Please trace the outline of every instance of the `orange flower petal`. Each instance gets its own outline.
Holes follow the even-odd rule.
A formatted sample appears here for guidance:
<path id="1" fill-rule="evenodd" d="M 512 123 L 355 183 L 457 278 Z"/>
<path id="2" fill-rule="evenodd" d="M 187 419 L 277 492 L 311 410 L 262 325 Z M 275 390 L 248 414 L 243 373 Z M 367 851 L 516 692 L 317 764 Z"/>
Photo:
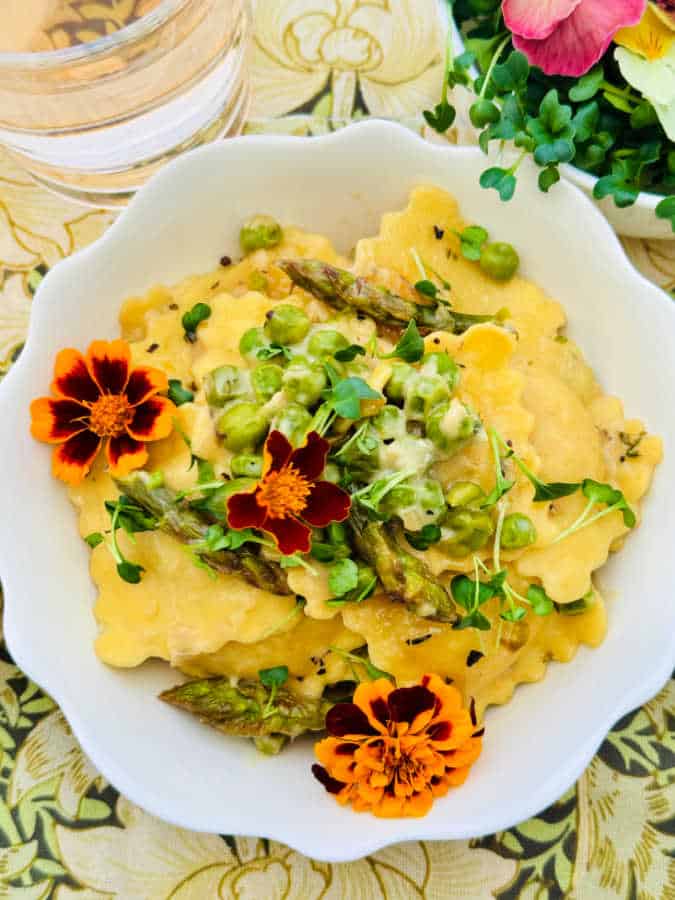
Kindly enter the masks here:
<path id="1" fill-rule="evenodd" d="M 355 692 L 353 701 L 365 714 L 372 727 L 380 733 L 387 733 L 386 725 L 389 719 L 389 713 L 387 700 L 394 687 L 388 679 L 378 679 L 371 682 L 359 684 Z"/>
<path id="2" fill-rule="evenodd" d="M 125 476 L 135 469 L 142 468 L 148 460 L 148 453 L 144 443 L 135 440 L 125 433 L 116 437 L 110 438 L 106 449 L 106 455 L 112 474 L 116 476 Z"/>
<path id="3" fill-rule="evenodd" d="M 130 373 L 131 353 L 129 343 L 120 339 L 109 342 L 103 341 L 95 341 L 90 344 L 86 357 L 87 366 L 94 380 L 103 393 L 114 394 L 119 394 L 123 392 L 128 382 Z"/>
<path id="4" fill-rule="evenodd" d="M 78 350 L 71 348 L 65 348 L 58 353 L 55 361 L 54 374 L 51 390 L 57 397 L 70 399 L 84 403 L 94 403 L 100 395 L 100 390 L 92 378 L 83 356 Z"/>
<path id="5" fill-rule="evenodd" d="M 168 377 L 163 371 L 150 367 L 136 367 L 131 373 L 125 389 L 125 393 L 130 406 L 135 406 L 142 403 L 154 394 L 168 390 Z"/>
<path id="6" fill-rule="evenodd" d="M 173 421 L 176 414 L 176 408 L 173 402 L 166 398 L 158 396 L 152 396 L 134 408 L 132 421 L 127 425 L 127 432 L 132 438 L 142 441 L 154 441 L 165 438 L 170 434 L 173 428 Z"/>
<path id="7" fill-rule="evenodd" d="M 72 400 L 49 398 L 45 397 L 34 400 L 30 405 L 31 425 L 31 434 L 38 440 L 50 443 L 61 443 L 86 429 L 89 416 L 88 408 Z"/>
<path id="8" fill-rule="evenodd" d="M 101 440 L 98 436 L 87 430 L 75 435 L 54 449 L 52 461 L 52 469 L 54 476 L 72 485 L 80 483 L 88 473 L 101 445 Z"/>

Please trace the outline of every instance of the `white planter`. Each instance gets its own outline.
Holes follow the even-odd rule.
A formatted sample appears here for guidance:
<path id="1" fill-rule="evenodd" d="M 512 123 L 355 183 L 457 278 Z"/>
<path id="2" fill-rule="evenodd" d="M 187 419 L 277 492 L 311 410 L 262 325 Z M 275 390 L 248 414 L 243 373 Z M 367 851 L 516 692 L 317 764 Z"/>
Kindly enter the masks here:
<path id="1" fill-rule="evenodd" d="M 617 207 L 611 197 L 600 200 L 593 199 L 593 191 L 597 178 L 571 165 L 565 165 L 560 168 L 563 176 L 584 191 L 593 201 L 620 235 L 645 239 L 655 239 L 674 240 L 675 236 L 669 220 L 659 219 L 655 213 L 656 206 L 663 197 L 652 193 L 642 192 L 633 206 L 621 209 Z"/>

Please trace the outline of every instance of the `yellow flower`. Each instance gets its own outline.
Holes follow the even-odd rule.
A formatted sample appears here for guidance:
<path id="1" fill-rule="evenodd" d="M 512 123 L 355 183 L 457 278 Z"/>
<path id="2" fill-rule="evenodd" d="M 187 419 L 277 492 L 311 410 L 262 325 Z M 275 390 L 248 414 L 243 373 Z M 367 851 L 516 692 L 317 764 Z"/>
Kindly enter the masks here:
<path id="1" fill-rule="evenodd" d="M 663 58 L 675 41 L 675 32 L 673 28 L 663 16 L 664 14 L 649 3 L 641 20 L 637 25 L 621 29 L 614 35 L 614 43 L 636 53 L 649 60 L 655 60 Z"/>

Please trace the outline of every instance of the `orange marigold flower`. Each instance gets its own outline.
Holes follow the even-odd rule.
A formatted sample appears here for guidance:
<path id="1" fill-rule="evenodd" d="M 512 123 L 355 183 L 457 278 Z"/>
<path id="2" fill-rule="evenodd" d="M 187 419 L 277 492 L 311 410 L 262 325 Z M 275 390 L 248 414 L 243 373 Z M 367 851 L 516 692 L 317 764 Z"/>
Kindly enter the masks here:
<path id="1" fill-rule="evenodd" d="M 262 477 L 252 490 L 233 494 L 228 500 L 228 525 L 234 529 L 255 528 L 270 533 L 282 554 L 290 555 L 296 552 L 306 553 L 310 551 L 311 526 L 324 527 L 330 523 L 343 521 L 348 517 L 351 503 L 349 494 L 331 482 L 317 480 L 324 471 L 330 444 L 316 432 L 310 432 L 304 445 L 294 450 L 287 438 L 280 431 L 274 430 L 269 434 L 264 446 Z"/>
<path id="2" fill-rule="evenodd" d="M 380 817 L 421 817 L 428 812 L 435 798 L 446 794 L 450 787 L 461 785 L 481 752 L 483 728 L 478 729 L 473 708 L 464 708 L 459 691 L 434 674 L 423 675 L 418 685 L 396 689 L 387 678 L 361 684 L 356 689 L 352 703 L 340 703 L 331 708 L 326 717 L 326 726 L 329 736 L 315 745 L 316 755 L 322 765 L 314 764 L 312 773 L 341 804 L 351 803 L 356 811 L 370 811 Z"/>
<path id="3" fill-rule="evenodd" d="M 167 375 L 152 367 L 131 367 L 130 346 L 123 339 L 110 342 L 94 341 L 85 355 L 71 348 L 60 351 L 55 362 L 54 380 L 51 386 L 54 397 L 45 397 L 34 400 L 30 407 L 32 435 L 38 440 L 57 445 L 53 455 L 53 474 L 70 484 L 77 484 L 87 475 L 103 442 L 107 440 L 106 453 L 111 472 L 116 475 L 125 475 L 147 463 L 146 442 L 163 439 L 171 432 L 176 408 L 170 400 L 157 394 L 168 389 Z"/>

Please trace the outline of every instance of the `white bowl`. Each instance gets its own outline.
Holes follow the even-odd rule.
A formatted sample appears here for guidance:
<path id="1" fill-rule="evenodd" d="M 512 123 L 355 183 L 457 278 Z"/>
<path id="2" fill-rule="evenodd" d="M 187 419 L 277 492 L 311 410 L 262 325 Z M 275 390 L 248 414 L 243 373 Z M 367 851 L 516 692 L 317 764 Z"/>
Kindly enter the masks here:
<path id="1" fill-rule="evenodd" d="M 656 216 L 655 209 L 664 196 L 642 191 L 634 205 L 624 208 L 616 207 L 612 196 L 597 201 L 593 196 L 593 190 L 598 178 L 570 164 L 561 166 L 563 176 L 584 191 L 600 209 L 611 225 L 621 236 L 645 239 L 675 240 L 675 236 L 669 220 L 661 219 Z"/>
<path id="2" fill-rule="evenodd" d="M 607 222 L 579 191 L 565 182 L 547 197 L 539 192 L 532 171 L 524 171 L 516 198 L 507 205 L 477 184 L 485 159 L 478 149 L 431 146 L 398 125 L 370 121 L 322 138 L 246 137 L 202 148 L 167 166 L 142 189 L 126 211 L 98 242 L 57 265 L 46 277 L 36 295 L 27 346 L 0 389 L 0 453 L 5 498 L 0 526 L 0 571 L 5 591 L 6 640 L 18 665 L 58 701 L 84 749 L 103 774 L 129 798 L 157 816 L 191 829 L 272 837 L 316 859 L 354 859 L 401 839 L 469 838 L 511 826 L 553 803 L 583 771 L 614 721 L 658 691 L 675 666 L 675 556 L 671 550 L 675 529 L 675 306 L 631 267 Z M 466 784 L 436 803 L 426 819 L 378 820 L 339 806 L 310 775 L 311 743 L 299 742 L 276 758 L 261 757 L 244 741 L 226 738 L 155 700 L 156 693 L 177 680 L 166 664 L 154 663 L 132 671 L 110 670 L 94 656 L 93 588 L 88 571 L 88 550 L 77 533 L 75 514 L 61 485 L 50 474 L 49 449 L 29 438 L 29 402 L 48 390 L 55 355 L 64 345 L 85 348 L 92 339 L 116 337 L 119 305 L 126 296 L 209 269 L 224 252 L 236 255 L 239 222 L 259 211 L 328 235 L 345 252 L 361 236 L 376 232 L 381 213 L 404 206 L 411 187 L 433 182 L 456 194 L 466 216 L 519 247 L 525 273 L 568 307 L 571 335 L 579 340 L 605 387 L 623 397 L 629 414 L 643 415 L 652 430 L 664 436 L 666 455 L 644 509 L 644 523 L 607 567 L 602 582 L 610 597 L 608 637 L 598 650 L 581 649 L 570 665 L 551 664 L 545 681 L 519 688 L 510 705 L 488 711 L 484 752 Z"/>

